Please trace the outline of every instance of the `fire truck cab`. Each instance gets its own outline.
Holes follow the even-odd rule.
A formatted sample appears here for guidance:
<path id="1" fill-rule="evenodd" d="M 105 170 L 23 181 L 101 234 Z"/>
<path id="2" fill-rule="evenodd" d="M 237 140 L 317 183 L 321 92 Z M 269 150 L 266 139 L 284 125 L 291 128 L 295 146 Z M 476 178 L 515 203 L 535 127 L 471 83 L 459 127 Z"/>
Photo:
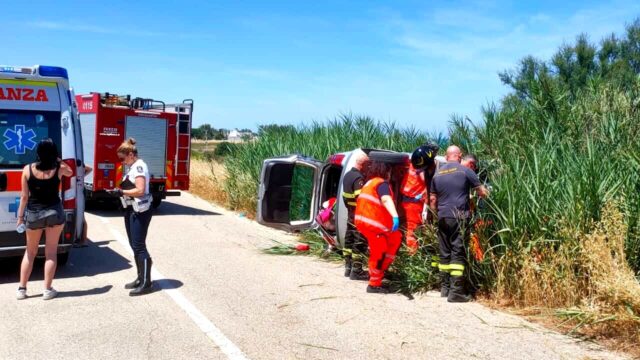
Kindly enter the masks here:
<path id="1" fill-rule="evenodd" d="M 25 248 L 25 233 L 17 233 L 16 228 L 21 189 L 21 176 L 23 168 L 36 160 L 36 147 L 39 141 L 50 137 L 57 146 L 62 159 L 73 171 L 73 177 L 62 177 L 61 194 L 66 221 L 58 247 L 59 265 L 66 263 L 72 243 L 81 233 L 84 205 L 82 187 L 84 171 L 81 132 L 72 90 L 69 86 L 68 74 L 66 69 L 60 67 L 46 66 L 20 67 L 0 66 L 0 135 L 2 139 L 0 147 L 0 257 L 23 255 Z M 39 252 L 42 256 L 44 249 L 44 236 L 40 243 Z"/>
<path id="2" fill-rule="evenodd" d="M 153 205 L 156 209 L 165 197 L 181 195 L 178 190 L 189 190 L 189 176 L 191 124 L 193 109 L 193 101 L 189 99 L 177 104 L 165 104 L 164 102 L 145 98 L 133 98 L 129 95 L 121 96 L 115 94 L 94 92 L 89 94 L 76 96 L 80 114 L 85 160 L 94 170 L 83 179 L 87 200 L 110 198 L 105 190 L 118 187 L 126 170 L 119 161 L 116 152 L 119 145 L 129 137 L 136 139 L 139 156 L 148 164 L 150 175 L 150 188 L 153 198 Z"/>

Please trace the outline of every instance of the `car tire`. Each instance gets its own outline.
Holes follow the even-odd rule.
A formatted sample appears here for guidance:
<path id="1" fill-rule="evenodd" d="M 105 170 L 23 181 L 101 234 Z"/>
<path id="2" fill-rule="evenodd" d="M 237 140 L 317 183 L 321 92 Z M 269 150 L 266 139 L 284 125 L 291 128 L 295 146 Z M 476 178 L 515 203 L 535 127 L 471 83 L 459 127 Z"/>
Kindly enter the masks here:
<path id="1" fill-rule="evenodd" d="M 57 266 L 59 266 L 61 267 L 66 265 L 69 259 L 70 252 L 66 252 L 64 253 L 58 253 L 57 256 Z"/>
<path id="2" fill-rule="evenodd" d="M 394 152 L 375 151 L 371 151 L 368 155 L 369 159 L 375 161 L 383 162 L 389 164 L 403 164 L 407 162 L 408 158 L 407 154 Z"/>

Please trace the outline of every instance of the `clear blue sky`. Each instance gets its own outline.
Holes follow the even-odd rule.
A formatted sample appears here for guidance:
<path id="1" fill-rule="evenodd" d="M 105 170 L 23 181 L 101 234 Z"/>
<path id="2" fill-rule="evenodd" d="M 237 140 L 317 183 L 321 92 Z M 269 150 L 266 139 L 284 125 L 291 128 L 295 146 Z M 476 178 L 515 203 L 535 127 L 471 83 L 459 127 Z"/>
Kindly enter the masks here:
<path id="1" fill-rule="evenodd" d="M 195 98 L 195 125 L 210 123 L 215 127 L 234 128 L 253 128 L 266 123 L 298 123 L 331 118 L 342 112 L 361 113 L 430 131 L 445 131 L 452 112 L 467 115 L 475 121 L 481 120 L 480 106 L 498 100 L 507 90 L 499 81 L 497 72 L 515 65 L 527 53 L 547 59 L 563 41 L 572 41 L 581 32 L 589 33 L 593 42 L 612 32 L 620 33 L 640 12 L 640 1 L 441 1 L 157 1 L 31 1 L 23 4 L 13 3 L 3 18 L 3 40 L 0 45 L 1 63 L 8 65 L 50 64 L 67 67 L 76 92 L 107 91 L 169 101 Z"/>

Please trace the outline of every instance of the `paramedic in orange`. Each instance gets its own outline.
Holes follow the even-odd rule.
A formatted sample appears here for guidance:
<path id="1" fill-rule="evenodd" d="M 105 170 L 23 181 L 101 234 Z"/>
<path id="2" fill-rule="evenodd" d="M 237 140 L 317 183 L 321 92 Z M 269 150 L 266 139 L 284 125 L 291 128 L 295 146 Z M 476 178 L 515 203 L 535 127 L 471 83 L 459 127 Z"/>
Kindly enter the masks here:
<path id="1" fill-rule="evenodd" d="M 428 200 L 425 170 L 434 164 L 438 149 L 436 145 L 424 145 L 415 149 L 411 157 L 411 162 L 408 169 L 405 174 L 401 184 L 401 204 L 406 227 L 406 244 L 410 255 L 414 255 L 418 249 L 418 242 L 415 236 L 415 230 L 422 225 L 422 213 L 424 209 L 425 201 Z"/>
<path id="2" fill-rule="evenodd" d="M 386 271 L 395 258 L 396 253 L 401 244 L 402 236 L 399 230 L 399 217 L 394 204 L 393 195 L 389 182 L 391 169 L 390 165 L 371 160 L 365 168 L 365 176 L 368 180 L 358 196 L 355 217 L 355 226 L 367 240 L 369 247 L 369 284 L 366 292 L 373 293 L 388 293 L 388 289 L 382 286 L 382 280 Z"/>

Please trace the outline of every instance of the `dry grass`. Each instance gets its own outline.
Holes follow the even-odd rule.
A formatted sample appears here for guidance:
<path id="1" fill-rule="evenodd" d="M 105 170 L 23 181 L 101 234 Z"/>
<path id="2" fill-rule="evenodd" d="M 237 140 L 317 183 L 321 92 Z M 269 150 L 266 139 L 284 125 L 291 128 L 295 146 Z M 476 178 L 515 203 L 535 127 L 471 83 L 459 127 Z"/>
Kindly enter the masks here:
<path id="1" fill-rule="evenodd" d="M 624 244 L 628 229 L 618 203 L 609 201 L 604 207 L 600 221 L 594 223 L 589 234 L 581 234 L 577 231 L 567 230 L 563 237 L 576 239 L 558 244 L 552 243 L 521 254 L 508 254 L 499 261 L 497 286 L 495 290 L 494 307 L 516 306 L 518 313 L 527 315 L 532 319 L 570 334 L 598 340 L 611 348 L 640 356 L 640 286 L 625 257 Z"/>
<path id="2" fill-rule="evenodd" d="M 227 174 L 224 165 L 214 161 L 208 161 L 192 159 L 190 171 L 190 191 L 206 200 L 212 201 L 218 204 L 225 206 L 228 202 L 228 198 L 227 194 L 224 190 L 224 182 L 227 178 Z"/>

